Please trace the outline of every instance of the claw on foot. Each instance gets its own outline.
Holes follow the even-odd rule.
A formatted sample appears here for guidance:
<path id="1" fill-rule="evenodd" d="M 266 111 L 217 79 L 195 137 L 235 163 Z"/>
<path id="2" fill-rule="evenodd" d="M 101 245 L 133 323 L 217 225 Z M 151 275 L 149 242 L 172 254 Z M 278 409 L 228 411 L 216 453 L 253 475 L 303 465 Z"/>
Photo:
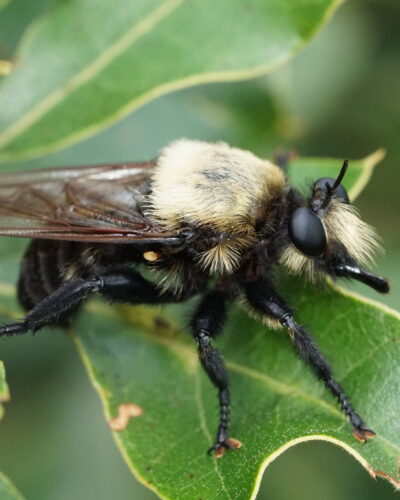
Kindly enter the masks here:
<path id="1" fill-rule="evenodd" d="M 369 439 L 373 438 L 377 434 L 371 430 L 367 428 L 354 428 L 353 431 L 353 435 L 356 439 L 362 443 L 364 443 Z"/>
<path id="2" fill-rule="evenodd" d="M 242 444 L 239 440 L 232 438 L 228 438 L 222 442 L 218 442 L 216 443 L 208 450 L 208 454 L 210 454 L 214 452 L 216 458 L 221 458 L 224 454 L 226 449 L 229 449 L 234 450 L 239 449 L 242 445 Z"/>

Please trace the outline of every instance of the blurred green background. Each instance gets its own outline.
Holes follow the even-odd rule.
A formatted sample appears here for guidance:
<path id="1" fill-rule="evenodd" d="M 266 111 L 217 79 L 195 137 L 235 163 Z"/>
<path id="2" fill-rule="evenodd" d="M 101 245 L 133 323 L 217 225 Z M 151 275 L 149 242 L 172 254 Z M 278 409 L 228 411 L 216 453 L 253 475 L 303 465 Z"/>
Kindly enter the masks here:
<path id="1" fill-rule="evenodd" d="M 94 138 L 48 156 L 29 161 L 0 166 L 2 171 L 27 167 L 91 164 L 151 158 L 169 141 L 182 136 L 207 140 L 224 140 L 253 151 L 260 156 L 270 156 L 276 148 L 297 149 L 302 155 L 360 158 L 383 146 L 388 154 L 357 203 L 365 220 L 377 228 L 385 243 L 386 255 L 378 259 L 377 268 L 391 279 L 393 292 L 382 300 L 395 308 L 399 303 L 399 199 L 400 171 L 396 163 L 400 155 L 400 39 L 399 35 L 400 3 L 395 0 L 365 0 L 346 2 L 309 46 L 289 64 L 272 75 L 247 82 L 206 85 L 171 94 L 158 99 Z M 1 343 L 1 358 L 5 361 L 12 398 L 0 427 L 0 470 L 7 474 L 27 498 L 45 500 L 88 499 L 106 500 L 110 498 L 146 500 L 156 497 L 134 479 L 116 449 L 102 415 L 100 403 L 89 382 L 72 344 L 67 337 L 47 330 L 34 338 L 30 336 Z M 258 499 L 263 500 L 312 499 L 395 499 L 393 488 L 383 480 L 375 481 L 344 451 L 324 443 L 308 443 L 291 449 L 273 463 L 265 473 Z M 49 7 L 53 0 L 12 0 L 0 14 L 0 59 L 9 58 L 26 26 Z M 26 242 L 13 240 L 6 245 L 17 255 L 22 253 Z M 379 298 L 367 289 L 356 286 L 357 290 L 373 298 Z"/>

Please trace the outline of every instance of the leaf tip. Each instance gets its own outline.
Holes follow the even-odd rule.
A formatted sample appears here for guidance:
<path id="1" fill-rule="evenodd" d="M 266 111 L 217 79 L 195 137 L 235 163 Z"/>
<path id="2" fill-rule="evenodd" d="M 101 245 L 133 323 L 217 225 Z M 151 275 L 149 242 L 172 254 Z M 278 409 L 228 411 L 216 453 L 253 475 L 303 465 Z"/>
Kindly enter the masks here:
<path id="1" fill-rule="evenodd" d="M 379 148 L 363 159 L 363 163 L 365 168 L 373 168 L 384 159 L 387 153 L 386 149 L 384 148 Z"/>
<path id="2" fill-rule="evenodd" d="M 386 154 L 386 150 L 383 148 L 379 148 L 366 157 L 361 160 L 362 168 L 363 166 L 362 172 L 358 179 L 350 191 L 349 194 L 351 201 L 355 200 L 363 190 L 368 183 L 371 177 L 374 170 L 375 166 L 379 163 L 385 158 Z"/>

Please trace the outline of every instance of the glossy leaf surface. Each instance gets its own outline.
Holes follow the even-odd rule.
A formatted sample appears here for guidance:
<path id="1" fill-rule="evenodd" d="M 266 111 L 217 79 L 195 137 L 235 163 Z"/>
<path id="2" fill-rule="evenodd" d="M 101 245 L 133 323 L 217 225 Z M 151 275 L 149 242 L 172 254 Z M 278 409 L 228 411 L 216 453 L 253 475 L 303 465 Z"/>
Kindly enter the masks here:
<path id="1" fill-rule="evenodd" d="M 29 28 L 15 56 L 15 68 L 9 76 L 3 79 L 0 89 L 0 160 L 5 161 L 42 154 L 90 136 L 161 94 L 199 83 L 243 79 L 269 72 L 298 52 L 329 17 L 340 2 L 339 0 L 297 0 L 288 4 L 277 0 L 151 0 L 130 2 L 101 0 L 73 0 L 66 2 L 60 1 Z"/>

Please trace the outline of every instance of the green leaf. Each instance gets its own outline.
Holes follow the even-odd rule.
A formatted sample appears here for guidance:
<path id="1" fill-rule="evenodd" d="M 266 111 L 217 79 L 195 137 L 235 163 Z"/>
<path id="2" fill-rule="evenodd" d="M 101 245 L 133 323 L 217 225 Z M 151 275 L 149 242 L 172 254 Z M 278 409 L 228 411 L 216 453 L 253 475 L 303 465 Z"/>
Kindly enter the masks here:
<path id="1" fill-rule="evenodd" d="M 24 498 L 22 496 L 8 478 L 0 471 L 0 500 L 21 500 Z M 1 403 L 9 401 L 10 398 L 9 391 L 5 376 L 5 372 L 4 365 L 2 361 L 0 361 L 0 419 L 3 417 L 4 411 L 3 405 Z M 1 293 L 1 287 L 0 289 L 0 295 Z"/>
<path id="2" fill-rule="evenodd" d="M 356 408 L 378 435 L 363 446 L 353 438 L 350 426 L 339 410 L 335 401 L 296 356 L 284 331 L 271 331 L 239 309 L 232 310 L 229 326 L 223 337 L 216 342 L 224 356 L 231 376 L 232 396 L 232 436 L 243 442 L 243 447 L 235 452 L 227 452 L 220 461 L 204 453 L 212 442 L 218 421 L 216 392 L 200 368 L 195 348 L 186 328 L 187 310 L 181 305 L 166 308 L 114 307 L 93 300 L 73 326 L 73 336 L 93 384 L 101 398 L 107 420 L 112 422 L 118 414 L 120 405 L 133 405 L 139 414 L 122 424 L 123 430 L 114 431 L 114 438 L 128 465 L 139 480 L 164 498 L 191 499 L 195 498 L 244 500 L 255 497 L 264 469 L 278 456 L 291 446 L 309 440 L 324 440 L 339 445 L 357 459 L 373 477 L 382 476 L 398 487 L 398 458 L 400 451 L 399 399 L 397 393 L 399 374 L 400 338 L 399 315 L 385 307 L 334 287 L 317 291 L 302 280 L 282 276 L 281 289 L 296 309 L 298 320 L 310 327 L 317 342 L 333 366 L 336 377 L 345 388 Z M 306 179 L 337 175 L 343 160 L 299 158 L 288 167 L 294 184 L 302 185 Z M 354 199 L 384 152 L 379 151 L 363 160 L 351 162 L 346 186 Z M 0 272 L 2 315 L 18 317 L 10 286 L 11 270 L 16 268 L 16 253 L 12 246 Z"/>
<path id="3" fill-rule="evenodd" d="M 199 83 L 249 78 L 272 70 L 298 52 L 331 15 L 342 0 L 296 0 L 289 3 L 273 0 L 148 0 L 144 2 L 132 2 L 100 0 L 61 0 L 43 17 L 32 25 L 22 42 L 16 57 L 17 65 L 11 75 L 4 80 L 0 92 L 0 144 L 2 161 L 42 154 L 82 139 L 91 135 L 149 101 L 164 93 Z"/>
<path id="4" fill-rule="evenodd" d="M 6 7 L 10 1 L 11 0 L 0 0 L 0 11 Z"/>
<path id="5" fill-rule="evenodd" d="M 397 478 L 397 459 L 400 449 L 398 413 L 400 406 L 397 390 L 399 374 L 398 361 L 400 353 L 399 316 L 388 310 L 359 298 L 333 289 L 319 294 L 299 281 L 291 279 L 284 288 L 287 296 L 297 308 L 299 321 L 311 326 L 317 341 L 333 365 L 338 379 L 345 387 L 356 407 L 377 433 L 377 438 L 363 445 L 355 441 L 349 425 L 326 390 L 316 381 L 291 349 L 289 340 L 284 332 L 271 332 L 238 309 L 233 311 L 228 331 L 218 345 L 224 356 L 231 377 L 232 395 L 232 435 L 245 443 L 239 451 L 225 454 L 220 460 L 206 456 L 205 452 L 212 443 L 217 425 L 216 393 L 199 366 L 195 348 L 181 326 L 176 328 L 156 312 L 143 308 L 123 311 L 122 316 L 102 304 L 92 303 L 88 314 L 81 318 L 76 327 L 76 341 L 91 378 L 101 397 L 108 420 L 116 416 L 120 404 L 132 403 L 143 408 L 143 414 L 131 420 L 125 430 L 115 433 L 116 442 L 127 462 L 139 480 L 165 498 L 249 499 L 255 497 L 263 471 L 268 464 L 290 446 L 309 440 L 325 440 L 341 446 L 358 460 L 372 476 L 387 474 L 393 478 Z"/>
<path id="6" fill-rule="evenodd" d="M 9 401 L 9 390 L 6 382 L 4 365 L 2 361 L 0 361 L 0 419 L 2 418 L 4 411 L 3 407 L 1 403 Z"/>
<path id="7" fill-rule="evenodd" d="M 11 482 L 4 474 L 0 472 L 0 496 L 1 500 L 23 500 L 23 497 L 24 498 Z"/>

